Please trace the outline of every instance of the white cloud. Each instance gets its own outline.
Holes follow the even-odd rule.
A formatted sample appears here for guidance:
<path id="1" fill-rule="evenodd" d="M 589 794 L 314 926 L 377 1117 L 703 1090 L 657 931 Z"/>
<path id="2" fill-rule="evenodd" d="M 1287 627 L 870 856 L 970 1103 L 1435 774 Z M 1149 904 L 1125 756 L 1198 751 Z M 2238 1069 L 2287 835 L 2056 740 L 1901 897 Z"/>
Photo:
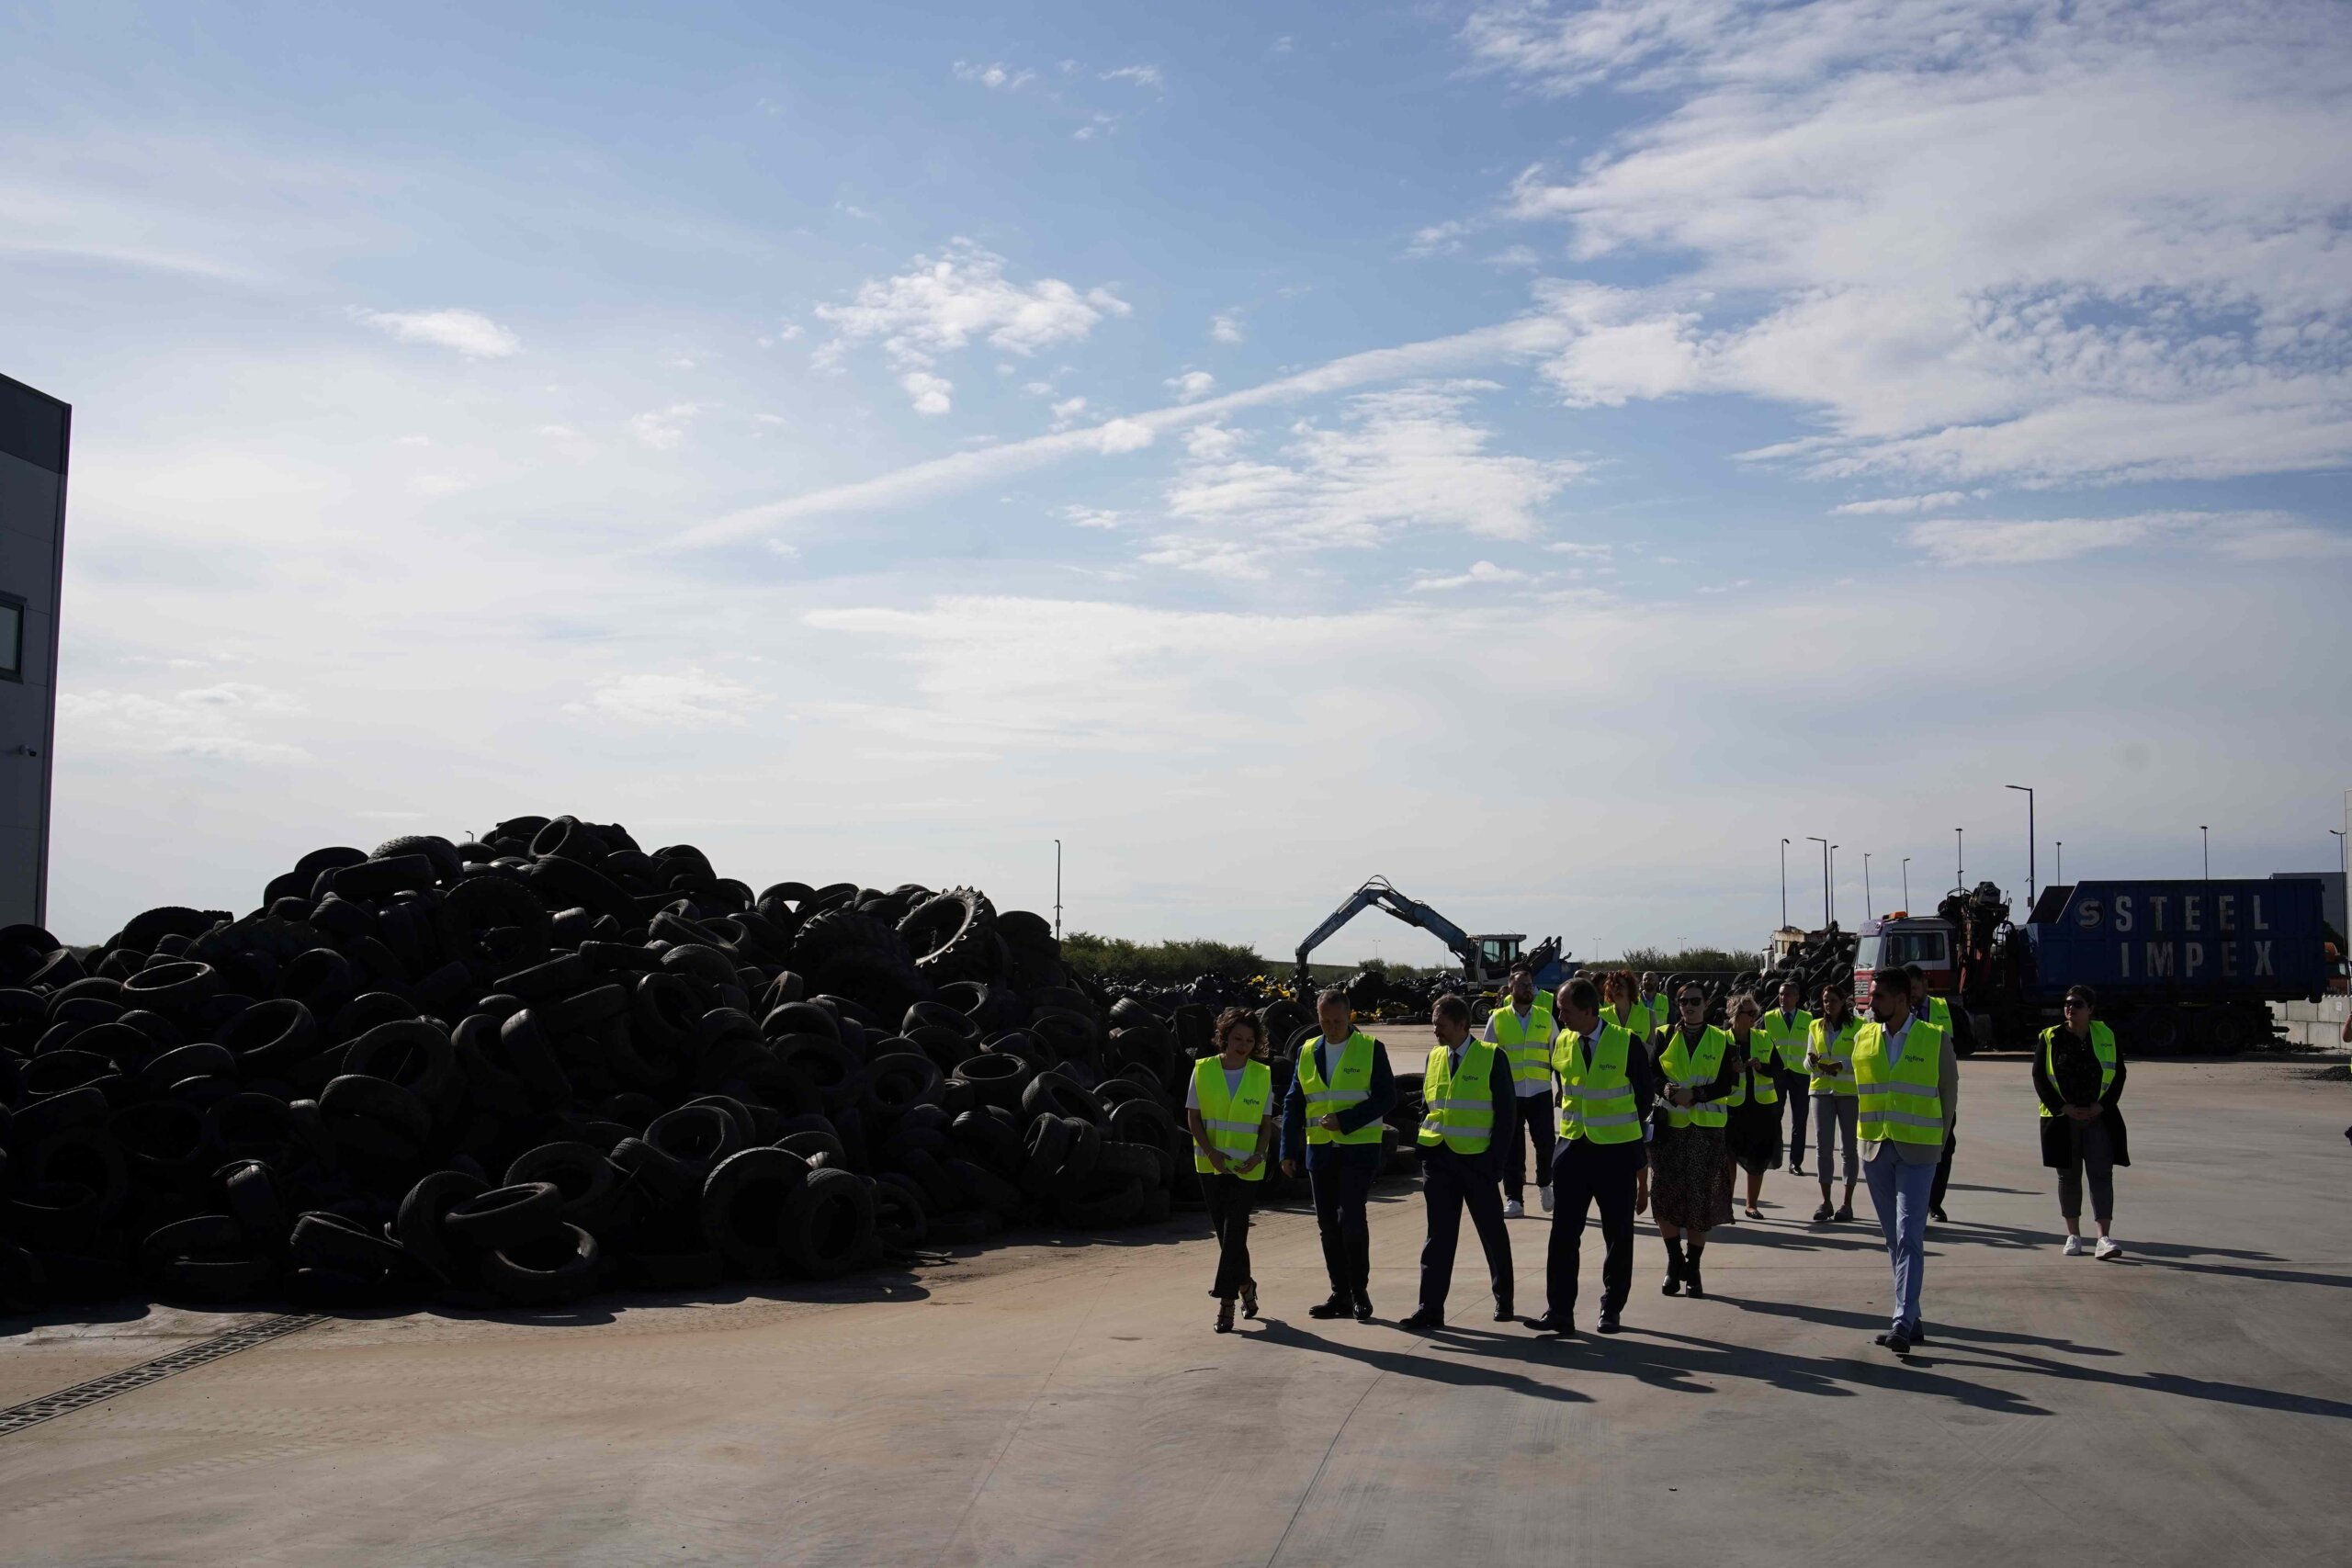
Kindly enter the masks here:
<path id="1" fill-rule="evenodd" d="M 1049 412 L 1053 423 L 1053 428 L 1058 430 L 1067 428 L 1077 421 L 1085 412 L 1088 406 L 1088 399 L 1083 396 L 1073 396 L 1050 404 Z"/>
<path id="2" fill-rule="evenodd" d="M 2246 561 L 2352 558 L 2352 532 L 2321 527 L 2291 514 L 2274 512 L 2166 512 L 2103 518 L 1921 522 L 1907 528 L 1905 538 L 1938 564 L 1951 566 L 2015 566 L 2072 559 L 2100 551 L 2136 547 L 2171 547 Z"/>
<path id="3" fill-rule="evenodd" d="M 1239 344 L 1245 340 L 1245 331 L 1237 314 L 1230 312 L 1221 312 L 1211 318 L 1210 335 L 1214 341 L 1227 344 Z"/>
<path id="4" fill-rule="evenodd" d="M 977 337 L 997 348 L 1026 358 L 1045 348 L 1084 339 L 1105 316 L 1126 317 L 1132 308 L 1104 288 L 1080 291 L 1060 279 L 1046 278 L 1023 287 L 1004 277 L 1005 258 L 958 238 L 938 260 L 919 255 L 908 272 L 862 284 L 849 303 L 819 305 L 814 313 L 835 327 L 837 336 L 817 352 L 820 364 L 834 364 L 854 345 L 876 340 L 900 373 L 930 370 L 939 356 L 964 349 Z M 910 386 L 909 392 L 920 401 L 925 395 Z"/>
<path id="5" fill-rule="evenodd" d="M 1098 450 L 1106 455 L 1117 455 L 1147 448 L 1153 444 L 1155 437 L 1152 426 L 1137 420 L 1122 418 L 1107 422 L 1090 433 Z"/>
<path id="6" fill-rule="evenodd" d="M 1416 231 L 1407 247 L 1406 255 L 1416 257 L 1457 254 L 1462 248 L 1462 237 L 1474 231 L 1475 225 L 1464 220 L 1453 220 L 1422 227 Z"/>
<path id="7" fill-rule="evenodd" d="M 673 450 L 680 445 L 692 420 L 702 412 L 701 405 L 692 402 L 679 402 L 660 410 L 644 412 L 630 420 L 630 429 L 645 446 L 659 451 Z"/>
<path id="8" fill-rule="evenodd" d="M 991 89 L 1017 91 L 1035 80 L 1035 73 L 1029 69 L 1009 67 L 1000 62 L 976 63 L 958 60 L 952 67 L 953 73 L 958 80 L 976 83 Z"/>
<path id="9" fill-rule="evenodd" d="M 1531 538 L 1542 506 L 1582 471 L 1582 464 L 1489 452 L 1492 433 L 1464 416 L 1470 400 L 1485 383 L 1421 383 L 1391 391 L 1361 394 L 1350 400 L 1337 429 L 1305 422 L 1294 426 L 1276 463 L 1240 457 L 1225 442 L 1207 443 L 1183 464 L 1165 500 L 1169 516 L 1189 526 L 1190 554 L 1163 539 L 1160 553 L 1172 563 L 1199 570 L 1193 557 L 1222 560 L 1212 546 L 1238 547 L 1254 566 L 1264 552 L 1374 547 L 1406 529 L 1442 529 L 1507 540 Z"/>
<path id="10" fill-rule="evenodd" d="M 598 682 L 586 701 L 564 705 L 566 714 L 600 718 L 636 728 L 685 729 L 745 727 L 749 715 L 768 703 L 768 695 L 753 687 L 691 666 L 676 674 L 638 673 L 610 677 Z"/>
<path id="11" fill-rule="evenodd" d="M 1812 411 L 1827 434 L 1770 450 L 1824 479 L 1884 474 L 2046 485 L 2322 469 L 2352 460 L 2352 274 L 2342 263 L 2343 143 L 2350 136 L 2334 8 L 2288 0 L 2257 3 L 1971 6 L 1953 0 L 1605 0 L 1568 9 L 1521 4 L 1477 10 L 1462 33 L 1473 62 L 1556 94 L 1623 87 L 1668 106 L 1565 174 L 1532 169 L 1511 187 L 1511 216 L 1567 223 L 1577 261 L 1668 257 L 1686 268 L 1672 283 L 1622 295 L 1551 370 L 1572 400 L 1602 403 L 1698 390 L 1742 393 Z"/>
<path id="12" fill-rule="evenodd" d="M 1100 80 L 1129 82 L 1137 86 L 1157 92 L 1164 86 L 1164 77 L 1160 67 L 1155 64 L 1136 64 L 1112 69 L 1100 73 Z"/>
<path id="13" fill-rule="evenodd" d="M 943 415 L 951 412 L 953 382 L 927 371 L 908 371 L 900 377 L 900 386 L 908 393 L 913 412 L 925 416 Z"/>
<path id="14" fill-rule="evenodd" d="M 297 717 L 308 713 L 308 705 L 295 694 L 248 682 L 221 682 L 159 695 L 111 689 L 60 693 L 59 708 L 62 733 L 74 747 L 100 753 L 179 757 L 209 761 L 253 764 L 297 762 L 311 761 L 311 753 L 300 745 L 256 732 L 256 721 Z"/>
<path id="15" fill-rule="evenodd" d="M 1563 554 L 1577 558 L 1608 560 L 1613 555 L 1613 547 L 1610 545 L 1562 540 L 1547 544 L 1544 547 L 1549 552 Z"/>
<path id="16" fill-rule="evenodd" d="M 1061 516 L 1076 526 L 1114 530 L 1121 525 L 1122 514 L 1117 511 L 1071 503 L 1061 508 Z"/>
<path id="17" fill-rule="evenodd" d="M 1193 370 L 1167 379 L 1164 384 L 1173 391 L 1180 401 L 1192 401 L 1206 396 L 1214 389 L 1215 378 L 1210 372 Z"/>
<path id="18" fill-rule="evenodd" d="M 1239 434 L 1227 427 L 1211 424 L 1197 427 L 1186 433 L 1186 451 L 1193 458 L 1208 461 L 1220 461 L 1229 457 L 1239 448 L 1242 439 Z"/>
<path id="19" fill-rule="evenodd" d="M 1502 567 L 1491 561 L 1482 559 L 1474 563 L 1467 570 L 1458 575 L 1425 577 L 1411 582 L 1408 591 L 1416 592 L 1453 590 L 1475 585 L 1492 585 L 1527 581 L 1530 575 L 1522 570 Z"/>
<path id="20" fill-rule="evenodd" d="M 518 336 L 480 311 L 453 308 L 420 312 L 390 312 L 355 309 L 354 317 L 404 342 L 418 343 L 446 348 L 470 359 L 510 357 L 522 350 Z"/>
<path id="21" fill-rule="evenodd" d="M 1924 510 L 1939 510 L 1964 503 L 1971 498 L 1970 492 L 1948 491 L 1922 494 L 1881 498 L 1844 503 L 1831 509 L 1836 514 L 1881 515 L 1914 513 Z"/>

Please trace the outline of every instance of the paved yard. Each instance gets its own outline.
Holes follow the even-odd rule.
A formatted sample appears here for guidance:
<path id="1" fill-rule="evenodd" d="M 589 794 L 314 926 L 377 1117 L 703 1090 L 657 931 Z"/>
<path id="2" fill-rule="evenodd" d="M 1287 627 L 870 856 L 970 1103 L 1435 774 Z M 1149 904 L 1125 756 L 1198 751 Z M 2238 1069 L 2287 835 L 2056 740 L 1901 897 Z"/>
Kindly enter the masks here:
<path id="1" fill-rule="evenodd" d="M 1008 1247 L 901 1277 L 665 1304 L 616 1297 L 547 1324 L 425 1314 L 323 1324 L 0 1440 L 0 1562 L 96 1563 L 1615 1563 L 2339 1562 L 2352 1532 L 2351 1084 L 2281 1062 L 2135 1066 L 2127 1100 L 2138 1166 L 2118 1174 L 2124 1263 L 2061 1258 L 2052 1174 L 2040 1168 L 2024 1063 L 1984 1059 L 1966 1066 L 1952 1224 L 1930 1228 L 1927 1311 L 1938 1342 L 1902 1366 L 1867 1341 L 1884 1322 L 1888 1275 L 1873 1225 L 1810 1228 L 1814 1187 L 1781 1172 L 1767 1179 L 1768 1221 L 1719 1233 L 1702 1303 L 1657 1296 L 1661 1247 L 1645 1224 L 1627 1336 L 1553 1342 L 1485 1322 L 1482 1267 L 1465 1246 L 1453 1304 L 1460 1327 L 1434 1339 L 1304 1315 L 1323 1289 L 1311 1214 L 1270 1214 L 1255 1240 L 1268 1316 L 1225 1338 L 1209 1333 L 1211 1247 L 1198 1220 L 1103 1242 Z M 0 1325 L 0 1402 L 145 1359 L 238 1320 L 154 1311 L 100 1325 Z M 1385 1319 L 1409 1311 L 1420 1227 L 1418 1196 L 1391 1186 L 1374 1207 L 1374 1295 Z M 1524 1312 L 1540 1311 L 1543 1220 L 1514 1222 Z"/>

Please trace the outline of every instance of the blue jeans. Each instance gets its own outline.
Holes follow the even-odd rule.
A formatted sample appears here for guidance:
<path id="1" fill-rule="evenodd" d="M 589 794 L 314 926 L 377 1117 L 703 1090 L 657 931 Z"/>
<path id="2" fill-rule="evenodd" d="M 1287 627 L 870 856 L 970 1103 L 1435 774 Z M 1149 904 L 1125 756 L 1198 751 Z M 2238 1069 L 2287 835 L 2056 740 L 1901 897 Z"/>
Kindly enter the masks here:
<path id="1" fill-rule="evenodd" d="M 1862 1168 L 1891 1260 L 1895 1304 L 1892 1327 L 1908 1334 L 1919 1326 L 1924 1265 L 1924 1230 L 1937 1165 L 1905 1163 L 1891 1144 L 1883 1144 Z"/>

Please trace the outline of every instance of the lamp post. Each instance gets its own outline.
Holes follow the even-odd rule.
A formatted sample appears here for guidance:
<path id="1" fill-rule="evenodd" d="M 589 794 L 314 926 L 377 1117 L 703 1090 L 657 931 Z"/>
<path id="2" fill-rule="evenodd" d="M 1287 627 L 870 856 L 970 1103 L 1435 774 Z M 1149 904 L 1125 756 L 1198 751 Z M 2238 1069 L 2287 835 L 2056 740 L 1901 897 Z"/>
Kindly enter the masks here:
<path id="1" fill-rule="evenodd" d="M 1903 857 L 1901 862 L 1903 895 L 1903 908 L 1907 913 L 1909 901 L 1907 887 L 1907 867 L 1911 857 Z"/>
<path id="2" fill-rule="evenodd" d="M 1783 836 L 1780 840 L 1781 885 L 1781 926 L 1784 929 L 1788 926 L 1786 865 L 1786 851 L 1792 840 Z"/>
<path id="3" fill-rule="evenodd" d="M 2208 825 L 2199 825 L 2202 855 L 2203 859 L 2203 878 L 2210 881 L 2210 829 Z"/>
<path id="4" fill-rule="evenodd" d="M 1825 930 L 1830 921 L 1829 882 L 1829 841 L 1825 838 L 1808 835 L 1807 841 L 1820 842 L 1824 847 L 1824 898 Z"/>
<path id="5" fill-rule="evenodd" d="M 2059 884 L 2064 885 L 2063 863 L 2063 840 L 2058 840 L 2055 845 L 2056 851 L 2056 867 L 2055 879 Z"/>
<path id="6" fill-rule="evenodd" d="M 1054 841 L 1056 850 L 1056 889 L 1055 908 L 1056 913 L 1055 932 L 1057 941 L 1060 941 L 1062 918 L 1062 842 L 1057 837 Z"/>
<path id="7" fill-rule="evenodd" d="M 1863 856 L 1865 872 L 1866 920 L 1874 918 L 1871 897 L 1870 871 L 1871 852 L 1865 852 Z"/>
<path id="8" fill-rule="evenodd" d="M 1833 842 L 1828 849 L 1829 876 L 1827 886 L 1830 927 L 1835 927 L 1834 878 L 1834 859 L 1836 849 L 1842 847 Z"/>
<path id="9" fill-rule="evenodd" d="M 1965 890 L 1964 866 L 1964 847 L 1963 829 L 1955 827 L 1956 877 L 1955 888 Z"/>
<path id="10" fill-rule="evenodd" d="M 2034 856 L 2035 841 L 2034 815 L 2034 792 L 2030 787 L 2009 784 L 2004 788 L 2027 794 L 2029 798 L 2029 896 L 2026 906 L 2030 911 L 2034 902 L 2036 875 Z"/>
<path id="11" fill-rule="evenodd" d="M 2329 829 L 2330 835 L 2338 839 L 2339 855 L 2339 875 L 2344 878 L 2346 874 L 2346 837 L 2345 831 L 2338 829 Z"/>

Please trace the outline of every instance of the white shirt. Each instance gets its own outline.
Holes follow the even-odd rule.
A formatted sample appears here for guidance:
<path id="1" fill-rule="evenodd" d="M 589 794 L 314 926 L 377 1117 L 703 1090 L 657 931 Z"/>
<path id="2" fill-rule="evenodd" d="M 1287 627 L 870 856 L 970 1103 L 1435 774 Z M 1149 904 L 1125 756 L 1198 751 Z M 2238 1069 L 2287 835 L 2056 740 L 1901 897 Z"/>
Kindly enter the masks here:
<path id="1" fill-rule="evenodd" d="M 1550 1080 L 1547 1077 L 1532 1081 L 1515 1083 L 1515 1093 L 1518 1098 L 1534 1098 L 1551 1093 Z M 1482 1037 L 1487 1043 L 1498 1043 L 1495 1019 L 1500 1014 L 1498 1010 L 1487 1021 Z M 1523 1025 L 1532 1019 L 1532 1000 L 1528 1008 L 1522 1011 L 1514 1003 L 1510 1010 L 1519 1016 Z M 1558 1031 L 1555 1023 L 1555 1043 Z"/>

